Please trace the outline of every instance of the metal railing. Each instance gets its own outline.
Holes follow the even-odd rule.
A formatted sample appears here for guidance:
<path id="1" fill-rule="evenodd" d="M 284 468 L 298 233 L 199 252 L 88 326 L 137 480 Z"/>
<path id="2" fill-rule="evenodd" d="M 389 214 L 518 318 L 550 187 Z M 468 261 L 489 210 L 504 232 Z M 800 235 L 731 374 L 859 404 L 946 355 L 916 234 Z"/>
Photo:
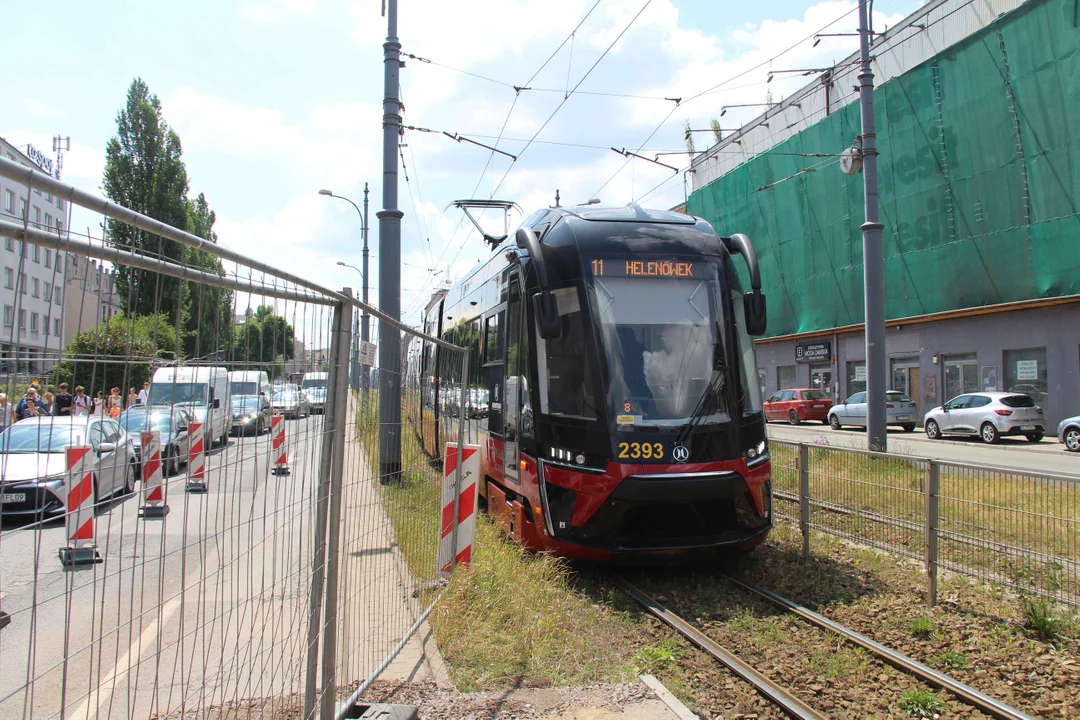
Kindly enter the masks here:
<path id="1" fill-rule="evenodd" d="M 0 177 L 21 184 L 28 206 L 45 196 L 68 200 L 64 232 L 37 229 L 24 222 L 0 221 L 0 236 L 12 242 L 0 252 L 17 285 L 1 295 L 13 321 L 0 329 L 0 366 L 27 358 L 26 336 L 13 330 L 22 311 L 46 330 L 32 351 L 38 379 L 30 390 L 12 373 L 6 387 L 14 417 L 0 405 L 0 522 L 0 717 L 23 718 L 246 717 L 344 718 L 350 698 L 373 681 L 408 643 L 442 591 L 436 555 L 440 529 L 440 477 L 403 427 L 378 424 L 376 391 L 348 386 L 355 308 L 379 318 L 380 337 L 422 338 L 441 347 L 444 391 L 463 393 L 467 351 L 413 330 L 354 298 L 350 289 L 332 290 L 71 187 L 30 168 L 0 158 Z M 379 436 L 404 436 L 401 472 L 380 477 Z M 74 268 L 109 262 L 111 289 L 66 281 Z M 371 371 L 402 388 L 419 386 L 418 368 L 402 358 L 398 365 Z M 77 235 L 70 230 L 74 206 L 94 212 L 101 236 Z M 124 247 L 115 239 L 122 225 L 141 242 Z M 38 298 L 40 288 L 64 288 L 58 300 Z M 287 384 L 297 367 L 306 373 L 298 387 Z M 85 391 L 69 401 L 60 383 Z M 233 318 L 259 307 L 243 325 L 233 326 Z M 145 381 L 151 383 L 145 401 L 137 396 Z M 119 315 L 107 298 L 120 297 Z M 52 332 L 58 317 L 66 333 Z"/>
<path id="2" fill-rule="evenodd" d="M 1080 477 L 898 455 L 772 440 L 771 447 L 776 517 L 798 524 L 802 532 L 804 554 L 809 554 L 812 529 L 925 562 L 928 604 L 936 605 L 939 570 L 943 569 L 1006 587 L 1022 594 L 1037 595 L 1075 607 L 1080 606 Z"/>

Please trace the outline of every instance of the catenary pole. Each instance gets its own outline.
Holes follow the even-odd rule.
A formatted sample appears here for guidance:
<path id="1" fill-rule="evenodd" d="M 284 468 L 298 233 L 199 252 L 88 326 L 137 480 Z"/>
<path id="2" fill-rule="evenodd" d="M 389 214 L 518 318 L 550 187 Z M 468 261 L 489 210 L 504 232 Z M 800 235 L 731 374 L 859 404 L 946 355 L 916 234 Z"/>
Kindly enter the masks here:
<path id="1" fill-rule="evenodd" d="M 362 301 L 366 304 L 368 300 L 368 260 L 369 256 L 368 243 L 368 198 L 369 192 L 368 183 L 365 182 L 363 206 L 363 222 L 362 229 L 363 245 L 362 268 Z M 369 316 L 365 309 L 361 314 L 360 339 L 365 342 L 370 341 L 369 332 Z M 362 379 L 362 389 L 366 393 L 369 387 L 370 374 L 366 366 L 361 366 L 360 371 Z"/>
<path id="2" fill-rule="evenodd" d="M 400 244 L 402 211 L 398 209 L 397 164 L 399 136 L 401 123 L 399 94 L 400 44 L 397 35 L 397 0 L 386 0 L 387 38 L 384 44 L 383 161 L 383 209 L 377 213 L 379 224 L 379 309 L 394 320 L 400 320 Z M 401 479 L 401 373 L 400 332 L 387 322 L 380 322 L 378 350 L 379 422 L 379 470 L 382 483 L 395 483 Z"/>
<path id="3" fill-rule="evenodd" d="M 861 64 L 859 79 L 862 136 L 861 140 L 865 204 L 865 222 L 861 225 L 863 244 L 866 378 L 867 396 L 867 437 L 868 449 L 883 452 L 887 451 L 886 401 L 886 363 L 884 289 L 883 224 L 879 222 L 879 209 L 876 138 L 873 93 L 873 74 L 871 66 L 868 0 L 859 0 L 859 25 Z"/>

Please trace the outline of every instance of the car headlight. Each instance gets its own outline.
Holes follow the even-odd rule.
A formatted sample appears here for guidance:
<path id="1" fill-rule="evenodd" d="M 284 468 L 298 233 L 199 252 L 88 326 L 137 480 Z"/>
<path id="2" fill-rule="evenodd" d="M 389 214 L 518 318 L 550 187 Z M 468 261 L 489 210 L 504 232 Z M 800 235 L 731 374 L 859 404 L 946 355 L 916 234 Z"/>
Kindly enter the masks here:
<path id="1" fill-rule="evenodd" d="M 64 487 L 65 483 L 66 475 L 56 475 L 58 476 L 48 477 L 41 480 L 40 484 L 52 491 L 56 491 Z"/>

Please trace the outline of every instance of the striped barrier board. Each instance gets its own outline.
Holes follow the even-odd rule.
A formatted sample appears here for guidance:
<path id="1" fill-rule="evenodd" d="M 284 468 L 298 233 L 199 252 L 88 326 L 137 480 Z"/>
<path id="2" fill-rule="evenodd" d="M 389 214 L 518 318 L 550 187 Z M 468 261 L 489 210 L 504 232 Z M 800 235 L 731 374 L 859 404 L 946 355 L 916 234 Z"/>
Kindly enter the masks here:
<path id="1" fill-rule="evenodd" d="M 142 431 L 140 435 L 142 466 L 143 496 L 144 504 L 139 510 L 139 515 L 144 518 L 163 517 L 170 511 L 166 502 L 166 486 L 164 482 L 164 472 L 162 458 L 161 431 Z"/>
<path id="2" fill-rule="evenodd" d="M 95 543 L 95 500 L 93 462 L 95 456 L 91 446 L 72 446 L 65 449 L 66 468 L 65 529 L 68 545 L 59 550 L 59 555 L 62 565 L 68 567 L 76 565 L 97 563 L 102 562 Z"/>
<path id="3" fill-rule="evenodd" d="M 274 464 L 271 472 L 275 475 L 289 475 L 290 471 L 287 464 L 287 450 L 285 442 L 285 426 L 283 414 L 276 414 L 272 416 L 271 426 L 272 444 L 272 454 L 274 458 Z"/>
<path id="4" fill-rule="evenodd" d="M 204 493 L 208 491 L 206 479 L 207 462 L 206 461 L 204 423 L 194 422 L 188 425 L 190 445 L 186 490 L 190 493 Z"/>
<path id="5" fill-rule="evenodd" d="M 478 495 L 477 483 L 480 467 L 480 446 L 465 444 L 464 448 L 460 490 L 456 518 L 454 513 L 456 472 L 459 460 L 457 443 L 447 443 L 444 459 L 444 474 L 442 488 L 442 511 L 437 563 L 441 573 L 448 574 L 459 564 L 468 565 L 471 561 L 472 548 L 474 543 Z M 455 524 L 457 528 L 456 547 L 452 547 Z"/>

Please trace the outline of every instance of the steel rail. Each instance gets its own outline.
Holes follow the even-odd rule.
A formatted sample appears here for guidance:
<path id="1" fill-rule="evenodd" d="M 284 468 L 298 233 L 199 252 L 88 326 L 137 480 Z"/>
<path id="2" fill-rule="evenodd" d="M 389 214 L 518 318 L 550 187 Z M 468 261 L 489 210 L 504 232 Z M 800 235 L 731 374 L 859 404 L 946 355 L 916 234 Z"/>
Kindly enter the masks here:
<path id="1" fill-rule="evenodd" d="M 869 651 L 888 664 L 931 685 L 945 690 L 960 698 L 966 703 L 993 717 L 1003 720 L 1034 720 L 1032 717 L 958 681 L 879 643 L 824 616 L 753 583 L 730 576 L 723 576 L 732 583 L 767 600 L 823 629 L 837 633 L 849 641 Z"/>
<path id="2" fill-rule="evenodd" d="M 659 603 L 621 576 L 611 574 L 612 581 L 658 618 L 725 665 L 740 677 L 754 686 L 758 692 L 780 707 L 792 717 L 798 720 L 825 720 L 826 717 L 756 670 L 687 622 Z"/>

